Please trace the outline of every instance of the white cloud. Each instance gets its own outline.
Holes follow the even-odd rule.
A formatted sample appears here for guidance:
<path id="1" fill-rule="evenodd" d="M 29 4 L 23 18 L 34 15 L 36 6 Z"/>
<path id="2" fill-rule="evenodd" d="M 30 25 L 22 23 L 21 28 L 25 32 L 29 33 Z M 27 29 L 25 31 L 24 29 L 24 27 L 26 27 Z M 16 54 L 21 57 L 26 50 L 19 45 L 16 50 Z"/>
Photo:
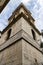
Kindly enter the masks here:
<path id="1" fill-rule="evenodd" d="M 37 0 L 37 2 L 39 2 L 42 7 L 43 5 L 43 0 Z"/>
<path id="2" fill-rule="evenodd" d="M 43 0 L 36 0 L 36 3 L 35 3 L 33 8 L 32 6 L 32 14 L 35 19 L 35 24 L 37 28 L 41 31 L 43 28 Z M 34 2 L 33 1 L 33 3 L 34 3 Z M 34 0 L 34 1 L 35 1 L 35 0 Z"/>
<path id="3" fill-rule="evenodd" d="M 24 2 L 22 3 L 26 4 L 31 0 L 23 0 L 20 2 Z"/>

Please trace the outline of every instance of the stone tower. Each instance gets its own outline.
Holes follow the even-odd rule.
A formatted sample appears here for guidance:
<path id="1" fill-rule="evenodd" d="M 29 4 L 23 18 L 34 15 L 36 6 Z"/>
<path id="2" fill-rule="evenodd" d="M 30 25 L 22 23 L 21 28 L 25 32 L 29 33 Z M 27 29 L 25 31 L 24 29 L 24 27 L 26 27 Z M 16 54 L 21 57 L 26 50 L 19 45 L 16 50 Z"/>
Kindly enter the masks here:
<path id="1" fill-rule="evenodd" d="M 43 53 L 40 47 L 40 37 L 41 33 L 39 31 L 35 26 L 34 24 L 35 20 L 34 19 L 31 15 L 30 11 L 28 11 L 26 7 L 21 3 L 12 14 L 11 17 L 10 17 L 8 22 L 9 22 L 8 26 L 2 31 L 0 41 L 0 65 L 42 65 L 43 59 Z"/>

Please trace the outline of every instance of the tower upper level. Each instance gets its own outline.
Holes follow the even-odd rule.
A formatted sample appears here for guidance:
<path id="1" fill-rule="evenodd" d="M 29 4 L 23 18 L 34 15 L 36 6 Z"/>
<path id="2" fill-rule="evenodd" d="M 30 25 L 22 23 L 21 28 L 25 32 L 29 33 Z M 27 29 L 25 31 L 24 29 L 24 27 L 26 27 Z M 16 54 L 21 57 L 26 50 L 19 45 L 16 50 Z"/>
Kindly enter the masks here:
<path id="1" fill-rule="evenodd" d="M 31 16 L 31 12 L 25 7 L 23 3 L 21 3 L 12 14 L 12 15 L 9 19 L 9 25 L 11 23 L 14 17 L 16 18 L 19 14 L 23 13 L 29 20 L 30 18 L 30 20 L 34 25 L 34 21 L 35 21 L 33 17 Z"/>

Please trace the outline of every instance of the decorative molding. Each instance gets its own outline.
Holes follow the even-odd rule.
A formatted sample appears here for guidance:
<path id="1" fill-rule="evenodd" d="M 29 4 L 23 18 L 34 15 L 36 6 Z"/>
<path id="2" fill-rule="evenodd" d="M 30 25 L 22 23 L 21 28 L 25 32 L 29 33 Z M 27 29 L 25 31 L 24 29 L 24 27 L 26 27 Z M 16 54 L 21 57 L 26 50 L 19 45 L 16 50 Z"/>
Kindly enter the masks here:
<path id="1" fill-rule="evenodd" d="M 29 43 L 31 45 L 35 48 L 40 52 L 43 53 L 38 44 L 37 42 L 36 44 L 36 41 L 30 37 L 30 35 L 26 33 L 22 28 L 20 31 L 15 34 L 15 35 L 10 38 L 8 39 L 10 40 L 8 40 L 1 45 L 0 46 L 0 53 L 2 51 L 16 42 L 22 39 Z"/>

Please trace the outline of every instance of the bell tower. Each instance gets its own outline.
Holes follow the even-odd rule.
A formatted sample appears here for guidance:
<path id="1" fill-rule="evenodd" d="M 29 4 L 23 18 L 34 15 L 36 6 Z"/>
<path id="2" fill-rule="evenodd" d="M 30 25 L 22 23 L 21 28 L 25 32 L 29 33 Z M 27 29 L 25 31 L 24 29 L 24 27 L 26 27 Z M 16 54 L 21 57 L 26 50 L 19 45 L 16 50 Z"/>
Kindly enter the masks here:
<path id="1" fill-rule="evenodd" d="M 13 14 L 9 19 L 9 25 L 1 32 L 0 33 L 1 33 L 0 37 L 1 35 L 0 42 L 0 65 L 42 65 L 43 59 L 43 52 L 40 47 L 40 44 L 37 40 L 41 39 L 40 38 L 41 33 L 40 32 L 35 26 L 34 24 L 34 20 L 32 16 L 31 15 L 30 11 L 27 10 L 23 4 L 20 4 L 17 8 L 13 13 Z"/>

